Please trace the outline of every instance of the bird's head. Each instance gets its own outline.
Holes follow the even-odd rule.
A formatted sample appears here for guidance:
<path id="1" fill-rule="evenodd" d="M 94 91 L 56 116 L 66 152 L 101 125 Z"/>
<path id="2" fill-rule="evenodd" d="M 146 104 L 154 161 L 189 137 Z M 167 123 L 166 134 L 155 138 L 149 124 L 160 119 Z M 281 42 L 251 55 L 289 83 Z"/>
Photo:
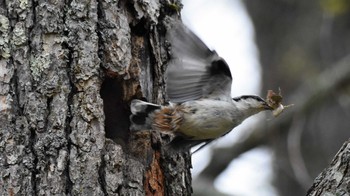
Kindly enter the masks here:
<path id="1" fill-rule="evenodd" d="M 258 113 L 262 111 L 269 110 L 273 110 L 273 108 L 269 106 L 267 102 L 260 97 L 259 96 L 251 95 L 246 95 L 234 98 L 233 99 L 234 103 L 238 109 L 245 113 L 248 116 Z"/>

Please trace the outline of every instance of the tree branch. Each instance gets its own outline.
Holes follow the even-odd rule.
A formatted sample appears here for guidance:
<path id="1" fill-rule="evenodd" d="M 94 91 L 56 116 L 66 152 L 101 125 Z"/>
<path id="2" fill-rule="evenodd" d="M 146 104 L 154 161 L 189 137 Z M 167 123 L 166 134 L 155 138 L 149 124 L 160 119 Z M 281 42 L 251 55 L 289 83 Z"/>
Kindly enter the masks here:
<path id="1" fill-rule="evenodd" d="M 349 195 L 349 185 L 350 177 L 349 173 L 350 163 L 350 140 L 345 142 L 332 161 L 331 165 L 327 168 L 315 179 L 314 183 L 307 193 L 307 196 L 332 195 Z"/>

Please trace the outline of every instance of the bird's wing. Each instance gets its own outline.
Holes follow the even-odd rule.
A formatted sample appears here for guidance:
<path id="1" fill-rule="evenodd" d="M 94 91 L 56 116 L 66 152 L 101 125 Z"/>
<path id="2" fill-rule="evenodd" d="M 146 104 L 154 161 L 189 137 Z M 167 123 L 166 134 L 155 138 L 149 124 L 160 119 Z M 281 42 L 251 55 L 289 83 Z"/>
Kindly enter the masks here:
<path id="1" fill-rule="evenodd" d="M 219 57 L 215 51 L 211 51 L 198 37 L 180 22 L 176 22 L 168 32 L 167 37 L 171 44 L 171 52 L 172 58 L 169 63 L 166 73 L 167 94 L 171 102 L 179 103 L 204 97 L 216 99 L 230 99 L 232 78 L 228 65 L 223 58 Z"/>

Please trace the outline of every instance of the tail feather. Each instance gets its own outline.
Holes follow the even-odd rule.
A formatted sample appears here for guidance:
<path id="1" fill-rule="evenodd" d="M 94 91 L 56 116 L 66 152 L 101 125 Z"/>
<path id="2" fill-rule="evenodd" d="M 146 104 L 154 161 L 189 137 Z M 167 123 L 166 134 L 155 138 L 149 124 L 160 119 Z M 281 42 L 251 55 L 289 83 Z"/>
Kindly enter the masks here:
<path id="1" fill-rule="evenodd" d="M 130 103 L 131 113 L 132 113 L 130 117 L 131 124 L 130 129 L 133 130 L 138 130 L 151 129 L 152 127 L 152 123 L 150 114 L 151 114 L 156 110 L 161 108 L 161 106 L 143 101 L 135 99 Z"/>
<path id="2" fill-rule="evenodd" d="M 181 121 L 181 116 L 173 114 L 175 109 L 170 109 L 168 108 L 162 111 L 158 111 L 163 108 L 160 105 L 154 104 L 139 100 L 133 99 L 130 105 L 131 113 L 130 118 L 131 124 L 130 129 L 135 131 L 140 130 L 145 130 L 155 128 L 152 125 L 160 129 L 158 131 L 168 132 L 173 129 L 173 127 L 177 125 L 177 123 Z M 166 145 L 166 149 L 172 152 L 177 152 L 190 150 L 193 147 L 200 145 L 193 153 L 194 153 L 201 149 L 208 144 L 213 141 L 212 139 L 202 140 L 191 140 L 191 138 L 187 138 L 180 135 L 176 135 L 171 142 Z M 157 112 L 158 114 L 158 124 L 157 121 Z M 170 123 L 165 125 L 164 122 Z"/>

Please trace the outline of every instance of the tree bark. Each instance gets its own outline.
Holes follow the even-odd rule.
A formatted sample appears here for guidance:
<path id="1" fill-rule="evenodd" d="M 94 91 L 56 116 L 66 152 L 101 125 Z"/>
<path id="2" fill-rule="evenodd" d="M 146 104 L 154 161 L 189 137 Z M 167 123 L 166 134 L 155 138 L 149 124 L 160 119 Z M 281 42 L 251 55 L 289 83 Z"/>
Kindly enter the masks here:
<path id="1" fill-rule="evenodd" d="M 21 0 L 8 1 L 2 0 L 0 4 L 0 181 L 0 195 L 191 195 L 190 155 L 188 153 L 168 154 L 161 147 L 169 137 L 158 133 L 146 131 L 135 133 L 129 131 L 129 103 L 131 99 L 144 97 L 150 101 L 158 103 L 164 102 L 164 81 L 163 74 L 168 57 L 166 43 L 164 38 L 166 27 L 164 19 L 170 15 L 177 16 L 177 10 L 166 1 L 128 0 L 115 1 L 99 0 L 48 1 L 38 0 L 33 1 Z"/>
<path id="2" fill-rule="evenodd" d="M 349 195 L 350 191 L 350 184 L 349 186 L 350 178 L 350 170 L 349 172 L 350 164 L 350 140 L 347 140 L 343 145 L 332 161 L 329 167 L 324 170 L 315 180 L 313 185 L 309 190 L 307 196 L 333 195 Z"/>

